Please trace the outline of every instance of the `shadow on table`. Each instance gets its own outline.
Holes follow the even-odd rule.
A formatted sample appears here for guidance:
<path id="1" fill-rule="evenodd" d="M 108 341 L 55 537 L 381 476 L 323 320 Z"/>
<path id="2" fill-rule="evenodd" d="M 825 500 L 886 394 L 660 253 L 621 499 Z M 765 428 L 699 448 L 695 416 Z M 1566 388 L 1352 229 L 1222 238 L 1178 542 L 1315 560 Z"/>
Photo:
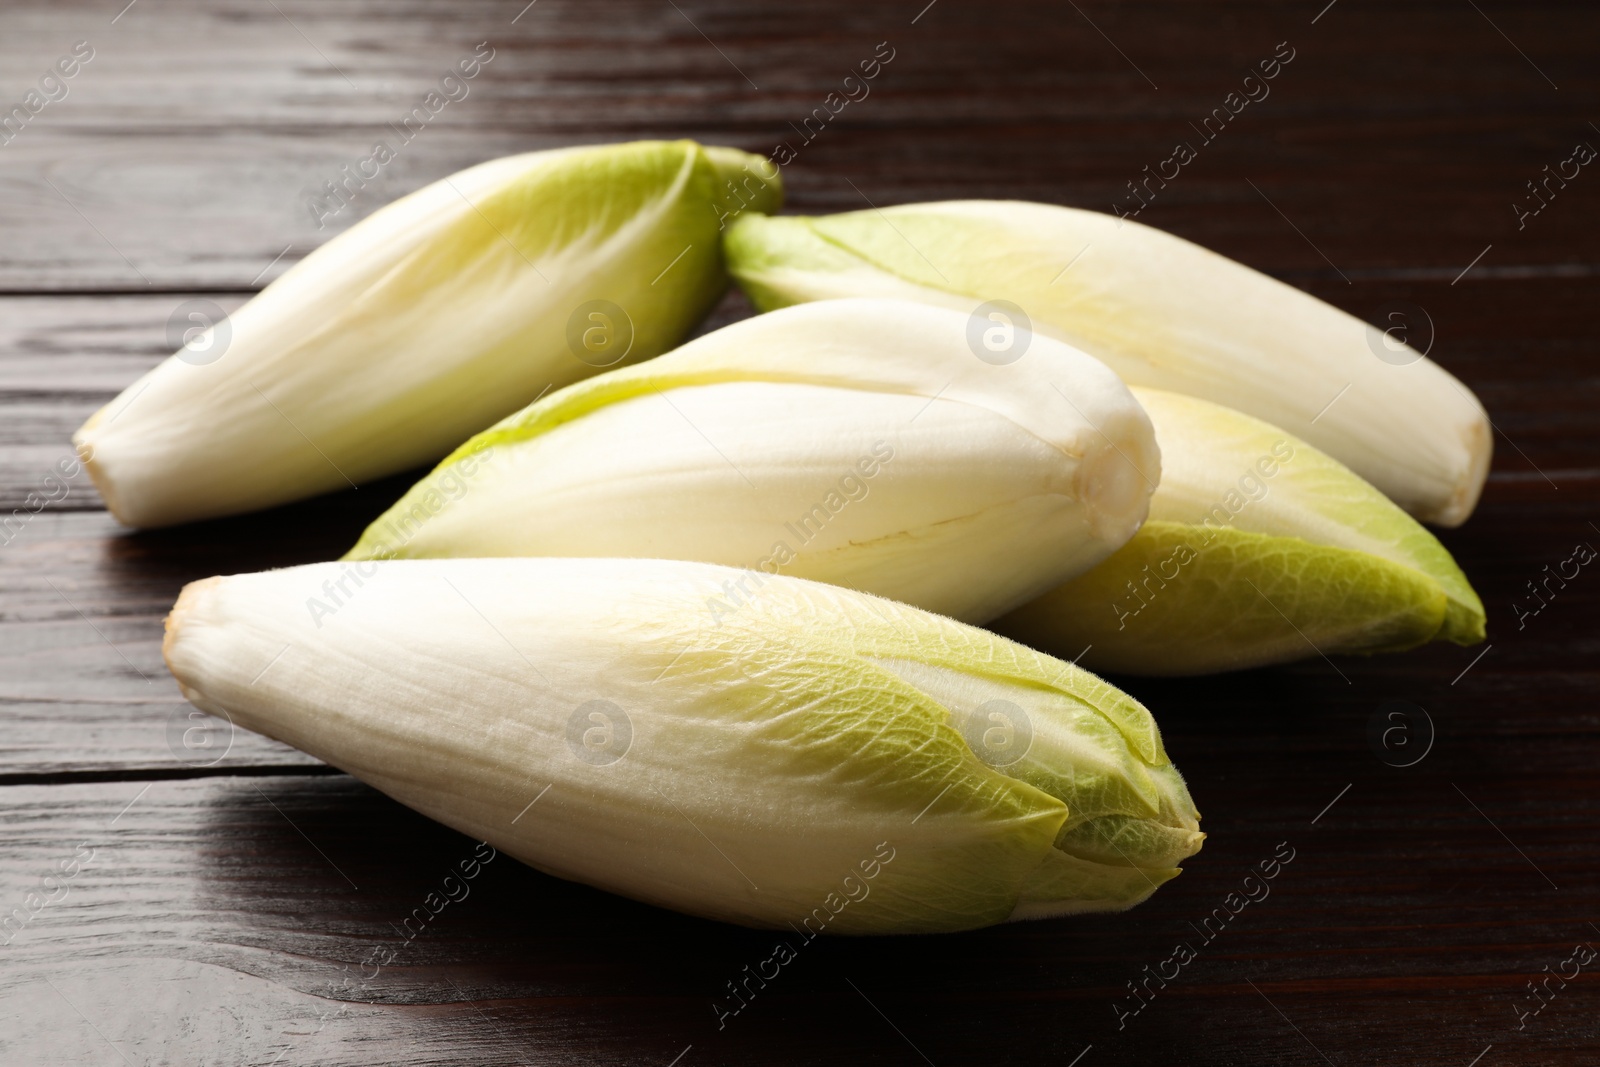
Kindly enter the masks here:
<path id="1" fill-rule="evenodd" d="M 241 573 L 337 559 L 354 545 L 365 528 L 406 492 L 427 470 L 419 469 L 319 497 L 255 513 L 153 530 L 131 530 L 106 542 L 101 566 L 114 578 L 125 584 L 159 582 L 178 584 L 217 574 Z"/>
<path id="2" fill-rule="evenodd" d="M 345 775 L 219 781 L 203 839 L 215 843 L 196 866 L 199 905 L 211 921 L 218 962 L 342 1004 L 443 1013 L 438 1025 L 456 1036 L 469 1020 L 485 1041 L 523 1056 L 554 1044 L 566 1055 L 589 1043 L 598 1057 L 630 1053 L 667 1063 L 687 1044 L 723 1050 L 696 1062 L 755 1056 L 781 1042 L 792 1062 L 834 1062 L 848 1051 L 854 1062 L 901 1062 L 909 1050 L 879 1012 L 926 1032 L 952 1021 L 940 1001 L 985 998 L 984 1028 L 958 1027 L 938 1039 L 945 1045 L 982 1040 L 982 1030 L 1046 1010 L 1106 1023 L 1130 954 L 1166 954 L 1170 937 L 1154 923 L 1113 915 L 1004 926 L 960 935 L 802 940 L 792 933 L 750 930 L 675 914 L 542 874 L 502 854 L 483 865 L 478 843 L 425 818 Z M 781 939 L 796 948 L 795 958 L 767 981 L 752 977 Z"/>

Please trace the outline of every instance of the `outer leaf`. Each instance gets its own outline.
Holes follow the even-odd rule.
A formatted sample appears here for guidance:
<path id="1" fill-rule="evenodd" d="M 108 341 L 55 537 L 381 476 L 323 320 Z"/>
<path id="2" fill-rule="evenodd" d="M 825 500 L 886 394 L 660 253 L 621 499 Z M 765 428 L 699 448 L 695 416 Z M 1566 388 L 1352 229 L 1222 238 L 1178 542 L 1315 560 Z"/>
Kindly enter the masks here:
<path id="1" fill-rule="evenodd" d="M 1418 518 L 1455 526 L 1471 513 L 1486 476 L 1492 442 L 1487 416 L 1472 393 L 1437 365 L 1335 307 L 1198 246 L 1141 224 L 1087 211 L 1021 202 L 965 201 L 909 205 L 816 218 L 743 218 L 729 229 L 726 242 L 731 271 L 761 309 L 848 294 L 911 298 L 971 312 L 979 302 L 1002 298 L 1020 306 L 1035 326 L 1105 361 L 1131 385 L 1165 389 L 1212 400 L 1283 426 L 1347 465 Z"/>
<path id="2" fill-rule="evenodd" d="M 182 350 L 135 383 L 82 427 L 74 438 L 112 513 L 129 525 L 157 526 L 269 507 L 434 461 L 460 441 L 547 390 L 583 378 L 620 358 L 643 360 L 677 344 L 726 286 L 718 241 L 731 177 L 756 156 L 679 141 L 564 149 L 497 159 L 444 179 L 382 209 L 311 254 L 230 318 L 227 347 L 215 331 L 201 340 L 217 357 Z M 776 208 L 780 190 L 775 179 L 763 186 L 756 208 Z"/>
<path id="3" fill-rule="evenodd" d="M 1148 674 L 1204 673 L 1342 652 L 1397 651 L 1438 639 L 1468 644 L 1484 639 L 1484 607 L 1449 554 L 1435 538 L 1355 474 L 1306 443 L 1261 421 L 1201 400 L 1154 390 L 1133 390 L 1153 419 L 1165 461 L 1162 484 L 1152 499 L 1149 522 L 1107 562 L 995 623 L 1002 632 L 1061 654 L 1076 655 L 1091 645 L 1085 661 L 1104 670 Z"/>
<path id="4" fill-rule="evenodd" d="M 165 656 L 190 701 L 332 762 L 422 812 L 546 871 L 666 907 L 749 925 L 814 932 L 871 933 L 959 930 L 1015 918 L 1129 907 L 1177 872 L 1173 864 L 1199 848 L 1198 817 L 1145 709 L 1088 673 L 984 632 L 912 608 L 801 579 L 775 578 L 726 626 L 705 628 L 701 606 L 736 572 L 703 564 L 639 560 L 511 559 L 325 564 L 197 582 L 186 589 L 168 622 Z M 1035 738 L 1017 774 L 979 760 L 957 727 L 966 698 L 1000 692 Z M 1059 843 L 1062 828 L 1099 817 L 1125 827 L 1126 857 Z M 594 707 L 612 730 L 599 759 L 584 757 Z M 314 619 L 306 604 L 332 597 L 338 610 Z"/>
<path id="5" fill-rule="evenodd" d="M 976 623 L 996 616 L 1103 560 L 1138 528 L 1160 468 L 1148 421 L 1123 384 L 1103 364 L 1048 338 L 1036 338 L 1014 364 L 986 364 L 969 347 L 966 316 L 902 301 L 840 300 L 806 305 L 736 323 L 646 364 L 610 373 L 551 395 L 466 443 L 369 528 L 348 558 L 538 555 L 648 556 L 720 563 L 822 580 L 873 592 Z"/>

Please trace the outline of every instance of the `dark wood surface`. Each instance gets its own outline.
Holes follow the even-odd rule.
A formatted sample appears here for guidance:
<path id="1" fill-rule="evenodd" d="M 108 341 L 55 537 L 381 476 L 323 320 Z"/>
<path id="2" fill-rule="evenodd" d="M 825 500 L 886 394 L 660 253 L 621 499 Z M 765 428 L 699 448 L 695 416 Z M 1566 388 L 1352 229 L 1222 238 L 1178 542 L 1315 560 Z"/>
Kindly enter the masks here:
<path id="1" fill-rule="evenodd" d="M 1489 605 L 1490 644 L 1190 681 L 1118 680 L 1152 708 L 1204 814 L 1209 843 L 1181 877 L 1135 911 L 940 937 L 819 941 L 720 1031 L 711 1004 L 773 938 L 657 911 L 495 860 L 412 941 L 398 927 L 474 845 L 289 748 L 240 732 L 209 767 L 178 759 L 168 736 L 186 708 L 160 662 L 161 618 L 184 581 L 334 556 L 407 485 L 404 478 L 268 514 L 149 534 L 120 531 L 81 478 L 0 550 L 0 916 L 22 907 L 32 918 L 0 953 L 0 1064 L 780 1064 L 1589 1065 L 1600 1063 L 1600 961 L 1533 1000 L 1528 989 L 1600 936 L 1596 576 L 1587 569 L 1521 629 L 1511 606 L 1528 581 L 1600 536 L 1600 390 L 1593 339 L 1600 259 L 1600 175 L 1587 168 L 1520 230 L 1512 206 L 1580 140 L 1600 147 L 1600 12 L 1585 2 L 1056 2 L 737 3 L 727 0 L 389 2 L 137 0 L 136 4 L 18 0 L 0 8 L 0 103 L 9 109 L 75 41 L 89 40 L 96 56 L 0 153 L 0 517 L 27 506 L 83 417 L 168 353 L 165 320 L 180 301 L 203 296 L 230 310 L 333 232 L 393 197 L 488 156 L 577 142 L 678 135 L 767 151 L 884 40 L 896 51 L 868 98 L 852 105 L 785 169 L 792 209 L 815 212 L 956 196 L 1029 198 L 1106 210 L 1283 40 L 1296 59 L 1140 216 L 1365 315 L 1398 298 L 1427 308 L 1438 334 L 1433 356 L 1479 392 L 1499 430 L 1491 482 L 1471 523 L 1444 536 Z M 319 231 L 304 203 L 482 40 L 497 50 L 486 70 L 333 225 Z M 1296 857 L 1209 945 L 1192 929 L 1285 840 Z M 1199 956 L 1119 1030 L 1116 1006 L 1184 940 Z M 1373 745 L 1369 726 L 1390 699 L 1426 708 L 1403 751 Z M 63 896 L 30 911 L 46 875 L 77 859 Z M 397 956 L 377 971 L 360 963 L 385 947 Z M 732 295 L 713 322 L 749 313 Z"/>

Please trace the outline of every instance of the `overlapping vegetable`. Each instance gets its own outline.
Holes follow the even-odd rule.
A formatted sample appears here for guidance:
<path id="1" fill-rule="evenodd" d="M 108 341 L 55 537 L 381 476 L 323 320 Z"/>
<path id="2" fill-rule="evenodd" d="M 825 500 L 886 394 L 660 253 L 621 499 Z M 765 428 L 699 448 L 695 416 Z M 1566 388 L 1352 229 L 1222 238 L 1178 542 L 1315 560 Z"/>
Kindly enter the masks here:
<path id="1" fill-rule="evenodd" d="M 470 440 L 370 527 L 347 558 L 531 556 L 661 557 L 720 563 L 747 569 L 723 602 L 731 608 L 772 573 L 813 578 L 883 595 L 971 622 L 984 622 L 1096 564 L 1129 539 L 1142 521 L 1161 468 L 1148 419 L 1121 381 L 1101 363 L 1046 337 L 1034 340 L 1024 359 L 1001 366 L 982 361 L 968 347 L 966 316 L 907 302 L 863 299 L 820 302 L 743 320 L 646 364 L 609 373 L 547 397 Z"/>
<path id="2" fill-rule="evenodd" d="M 964 201 L 905 205 L 814 218 L 745 216 L 730 227 L 726 242 L 730 270 L 761 310 L 843 295 L 874 295 L 918 300 L 1006 320 L 1019 317 L 1106 362 L 1130 384 L 1202 397 L 1280 426 L 1348 466 L 1420 520 L 1458 526 L 1472 512 L 1487 474 L 1493 439 L 1486 414 L 1470 390 L 1422 354 L 1327 303 L 1190 242 L 1133 221 L 1084 210 L 1015 201 Z"/>
<path id="3" fill-rule="evenodd" d="M 347 487 L 438 459 L 467 437 L 549 390 L 584 378 L 620 361 L 646 359 L 678 343 L 726 288 L 718 234 L 733 198 L 731 180 L 756 209 L 775 209 L 782 191 L 777 177 L 752 179 L 746 154 L 680 140 L 562 149 L 496 159 L 438 181 L 378 211 L 312 253 L 227 320 L 205 329 L 89 419 L 73 438 L 112 514 L 130 526 L 153 527 L 255 510 Z"/>
<path id="4" fill-rule="evenodd" d="M 335 764 L 421 812 L 548 872 L 669 908 L 746 925 L 798 929 L 820 908 L 829 933 L 933 932 L 1087 911 L 1121 910 L 1143 900 L 1201 846 L 1197 813 L 1147 711 L 1131 698 L 1076 667 L 934 614 L 819 583 L 774 576 L 742 610 L 709 627 L 704 606 L 739 572 L 706 564 L 654 560 L 492 559 L 333 563 L 206 580 L 187 587 L 169 619 L 164 654 L 189 701 Z M 866 863 L 876 867 L 869 890 L 844 909 L 833 904 L 865 883 Z M 307 604 L 332 596 L 340 602 L 332 617 L 315 616 Z"/>
<path id="5" fill-rule="evenodd" d="M 1077 656 L 1098 669 L 1143 674 L 1195 674 L 1281 662 L 1322 654 L 1398 651 L 1438 639 L 1467 645 L 1484 640 L 1484 607 L 1452 557 L 1434 537 L 1361 478 L 1304 442 L 1255 418 L 1191 397 L 1138 388 L 1133 391 L 1152 418 L 1164 460 L 1162 481 L 1151 501 L 1150 518 L 1130 542 L 1100 566 L 995 623 L 999 631 L 1059 655 Z"/>
<path id="6" fill-rule="evenodd" d="M 653 142 L 512 156 L 465 171 L 389 206 L 309 257 L 234 317 L 133 384 L 74 438 L 114 514 L 129 525 L 154 526 L 266 507 L 447 457 L 369 528 L 343 561 L 192 583 L 169 616 L 165 657 L 190 702 L 340 766 L 406 804 L 547 872 L 697 916 L 816 934 L 944 931 L 1136 905 L 1200 848 L 1199 815 L 1144 706 L 1065 658 L 1136 675 L 1205 673 L 1325 655 L 1484 639 L 1484 607 L 1446 549 L 1410 516 L 1454 526 L 1475 507 L 1490 457 L 1487 415 L 1466 387 L 1418 353 L 1320 301 L 1174 236 L 1091 212 L 1006 201 L 914 205 L 819 218 L 765 218 L 781 198 L 776 168 L 729 149 Z M 763 312 L 671 351 L 725 288 L 724 262 Z M 965 624 L 987 621 L 1041 652 Z"/>

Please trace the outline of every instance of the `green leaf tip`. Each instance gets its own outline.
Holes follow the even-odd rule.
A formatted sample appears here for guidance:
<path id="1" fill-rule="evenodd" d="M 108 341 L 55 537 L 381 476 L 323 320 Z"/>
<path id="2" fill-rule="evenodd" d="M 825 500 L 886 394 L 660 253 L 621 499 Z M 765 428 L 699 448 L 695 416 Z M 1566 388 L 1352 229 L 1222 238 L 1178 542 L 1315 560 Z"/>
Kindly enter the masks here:
<path id="1" fill-rule="evenodd" d="M 1468 645 L 1484 639 L 1485 611 L 1462 571 L 1436 538 L 1354 473 L 1296 437 L 1256 418 L 1196 398 L 1137 387 L 1134 392 L 1152 418 L 1163 455 L 1163 476 L 1142 529 L 1106 562 L 996 622 L 997 630 L 1060 655 L 1074 655 L 1091 645 L 1084 662 L 1111 672 L 1175 675 L 1209 673 L 1339 653 L 1365 654 L 1406 650 L 1438 639 Z"/>

